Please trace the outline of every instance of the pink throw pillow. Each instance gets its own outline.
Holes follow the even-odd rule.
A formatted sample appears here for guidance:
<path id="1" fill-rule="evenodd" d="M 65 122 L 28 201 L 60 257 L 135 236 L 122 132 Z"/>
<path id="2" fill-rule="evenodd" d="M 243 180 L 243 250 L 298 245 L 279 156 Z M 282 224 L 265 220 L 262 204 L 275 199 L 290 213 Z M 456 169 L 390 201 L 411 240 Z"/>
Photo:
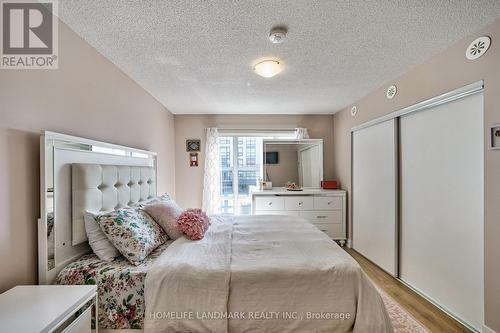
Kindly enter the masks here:
<path id="1" fill-rule="evenodd" d="M 181 231 L 177 230 L 176 221 L 183 211 L 172 199 L 167 201 L 158 201 L 149 203 L 144 205 L 143 210 L 151 216 L 163 229 L 171 239 L 175 240 L 183 235 Z"/>
<path id="2" fill-rule="evenodd" d="M 207 215 L 200 209 L 188 209 L 179 216 L 176 221 L 177 228 L 186 235 L 189 239 L 194 240 L 199 240 L 203 239 L 205 233 L 208 229 L 209 225 L 209 220 Z"/>

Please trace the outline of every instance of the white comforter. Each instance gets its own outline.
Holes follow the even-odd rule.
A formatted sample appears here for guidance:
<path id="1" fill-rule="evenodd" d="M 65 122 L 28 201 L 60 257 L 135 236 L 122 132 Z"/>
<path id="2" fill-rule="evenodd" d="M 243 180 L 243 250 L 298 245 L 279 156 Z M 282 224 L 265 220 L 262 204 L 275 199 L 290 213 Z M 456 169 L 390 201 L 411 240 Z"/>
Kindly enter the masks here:
<path id="1" fill-rule="evenodd" d="M 220 219 L 211 226 L 202 241 L 190 241 L 183 238 L 176 241 L 161 255 L 146 276 L 145 287 L 145 332 L 198 332 L 202 333 L 277 332 L 327 332 L 386 333 L 393 332 L 388 315 L 381 298 L 358 264 L 335 243 L 310 223 L 300 218 L 288 216 L 251 216 Z"/>

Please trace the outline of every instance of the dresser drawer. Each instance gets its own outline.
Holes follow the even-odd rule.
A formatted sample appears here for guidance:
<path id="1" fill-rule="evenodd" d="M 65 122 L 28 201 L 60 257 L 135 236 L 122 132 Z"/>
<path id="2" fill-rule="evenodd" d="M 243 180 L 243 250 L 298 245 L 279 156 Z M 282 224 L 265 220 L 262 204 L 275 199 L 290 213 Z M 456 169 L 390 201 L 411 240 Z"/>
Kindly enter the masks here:
<path id="1" fill-rule="evenodd" d="M 288 211 L 282 210 L 278 211 L 264 210 L 256 210 L 254 214 L 255 215 L 282 215 L 295 216 L 299 216 L 299 211 Z"/>
<path id="2" fill-rule="evenodd" d="M 318 223 L 314 223 L 315 226 L 320 230 L 324 232 L 329 236 L 332 238 L 344 239 L 345 237 L 345 233 L 342 224 L 338 224 Z"/>
<path id="3" fill-rule="evenodd" d="M 307 196 L 288 196 L 284 198 L 285 205 L 285 209 L 288 210 L 312 210 L 314 205 L 314 202 L 313 197 Z"/>
<path id="4" fill-rule="evenodd" d="M 317 210 L 342 210 L 344 206 L 343 199 L 343 197 L 337 196 L 317 196 L 315 197 L 314 198 L 314 209 Z"/>
<path id="5" fill-rule="evenodd" d="M 92 307 L 93 306 L 89 307 L 81 314 L 67 327 L 61 332 L 63 333 L 91 333 L 91 311 Z"/>
<path id="6" fill-rule="evenodd" d="M 301 211 L 300 216 L 308 220 L 312 223 L 331 224 L 338 224 L 343 225 L 343 211 Z"/>
<path id="7" fill-rule="evenodd" d="M 260 196 L 255 198 L 255 210 L 263 210 L 270 211 L 281 210 L 281 211 L 285 209 L 284 203 L 284 199 L 283 197 L 273 196 L 264 196 L 260 197 Z"/>

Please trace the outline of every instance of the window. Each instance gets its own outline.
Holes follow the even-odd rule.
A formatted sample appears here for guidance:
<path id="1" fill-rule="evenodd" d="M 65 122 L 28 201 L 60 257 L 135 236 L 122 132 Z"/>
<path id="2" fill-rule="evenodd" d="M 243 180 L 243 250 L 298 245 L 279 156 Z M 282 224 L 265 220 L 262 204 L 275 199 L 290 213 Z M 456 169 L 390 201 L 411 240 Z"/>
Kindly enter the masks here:
<path id="1" fill-rule="evenodd" d="M 262 138 L 254 137 L 245 137 L 229 136 L 219 138 L 220 163 L 221 181 L 220 194 L 221 212 L 228 214 L 240 214 L 247 215 L 251 214 L 251 199 L 250 195 L 252 188 L 257 188 L 259 180 L 262 176 Z"/>

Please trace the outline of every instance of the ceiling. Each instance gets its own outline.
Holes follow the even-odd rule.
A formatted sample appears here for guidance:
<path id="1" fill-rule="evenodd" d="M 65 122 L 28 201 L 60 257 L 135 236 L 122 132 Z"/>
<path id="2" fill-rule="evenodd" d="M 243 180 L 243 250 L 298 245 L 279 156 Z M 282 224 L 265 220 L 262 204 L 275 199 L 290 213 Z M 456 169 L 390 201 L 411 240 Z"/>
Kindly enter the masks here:
<path id="1" fill-rule="evenodd" d="M 245 0 L 239 1 L 203 0 L 133 1 L 65 0 L 60 2 L 59 15 L 71 28 L 148 91 L 175 114 L 203 113 L 218 114 L 331 114 L 365 96 L 372 91 L 447 48 L 454 42 L 480 29 L 500 16 L 500 0 L 470 0 L 376 1 L 354 0 L 337 1 L 319 0 Z M 285 70 L 275 77 L 268 79 L 257 76 L 252 70 L 252 65 L 258 60 L 266 57 L 283 59 Z M 276 25 L 285 25 L 289 30 L 286 41 L 281 44 L 271 44 L 268 39 L 269 30 Z"/>

